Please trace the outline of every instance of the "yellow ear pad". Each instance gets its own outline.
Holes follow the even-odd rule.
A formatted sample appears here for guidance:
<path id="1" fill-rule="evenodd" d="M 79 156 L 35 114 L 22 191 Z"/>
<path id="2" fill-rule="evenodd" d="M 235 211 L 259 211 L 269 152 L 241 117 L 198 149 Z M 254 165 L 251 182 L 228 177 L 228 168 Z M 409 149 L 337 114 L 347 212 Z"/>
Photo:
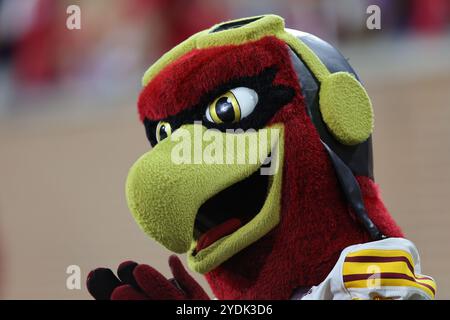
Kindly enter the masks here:
<path id="1" fill-rule="evenodd" d="M 369 97 L 365 89 L 354 76 L 346 72 L 338 72 L 329 75 L 322 80 L 319 96 L 320 111 L 323 119 L 332 135 L 341 143 L 347 145 L 355 145 L 363 142 L 368 139 L 372 132 L 374 119 L 372 105 Z"/>

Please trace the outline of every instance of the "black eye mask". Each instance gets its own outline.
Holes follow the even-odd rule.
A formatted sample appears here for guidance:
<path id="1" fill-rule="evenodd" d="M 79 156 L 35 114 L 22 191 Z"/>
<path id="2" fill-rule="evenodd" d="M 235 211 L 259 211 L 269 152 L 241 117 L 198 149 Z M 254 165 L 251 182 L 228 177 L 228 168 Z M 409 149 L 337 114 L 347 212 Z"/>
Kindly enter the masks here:
<path id="1" fill-rule="evenodd" d="M 156 145 L 157 141 L 156 134 L 156 129 L 159 122 L 163 121 L 170 124 L 172 132 L 184 124 L 190 124 L 200 120 L 204 126 L 208 128 L 213 128 L 222 131 L 229 129 L 241 129 L 246 130 L 252 128 L 256 130 L 264 128 L 277 111 L 290 102 L 291 102 L 295 94 L 294 89 L 286 86 L 274 85 L 273 81 L 276 75 L 277 71 L 275 67 L 269 67 L 256 76 L 238 78 L 230 81 L 206 94 L 201 98 L 199 103 L 174 115 L 164 119 L 152 120 L 146 118 L 143 122 L 145 127 L 147 138 L 152 146 Z M 237 122 L 223 123 L 215 123 L 211 122 L 206 118 L 205 113 L 208 105 L 218 97 L 228 91 L 238 87 L 246 87 L 255 91 L 258 96 L 258 102 L 251 114 Z"/>

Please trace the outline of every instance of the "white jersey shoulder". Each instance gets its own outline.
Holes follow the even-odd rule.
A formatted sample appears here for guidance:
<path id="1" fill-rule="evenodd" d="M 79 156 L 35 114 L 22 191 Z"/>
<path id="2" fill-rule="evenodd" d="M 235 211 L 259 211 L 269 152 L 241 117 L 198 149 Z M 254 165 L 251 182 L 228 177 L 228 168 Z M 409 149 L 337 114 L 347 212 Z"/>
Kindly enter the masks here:
<path id="1" fill-rule="evenodd" d="M 355 299 L 435 299 L 436 285 L 433 278 L 421 274 L 420 259 L 417 249 L 411 241 L 403 238 L 388 238 L 382 240 L 349 246 L 343 250 L 335 266 L 325 280 L 320 284 L 311 288 L 307 294 L 303 296 L 301 300 L 340 299 L 344 300 Z"/>

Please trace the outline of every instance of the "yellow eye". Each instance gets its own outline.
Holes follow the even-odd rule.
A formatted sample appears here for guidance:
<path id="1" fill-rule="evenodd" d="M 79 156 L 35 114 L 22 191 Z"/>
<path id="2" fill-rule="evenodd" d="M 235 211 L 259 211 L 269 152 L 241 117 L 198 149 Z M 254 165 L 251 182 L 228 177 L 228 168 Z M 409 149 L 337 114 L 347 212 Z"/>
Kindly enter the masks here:
<path id="1" fill-rule="evenodd" d="M 239 87 L 233 89 L 218 97 L 210 104 L 208 106 L 205 113 L 207 120 L 214 123 L 233 123 L 238 122 L 252 113 L 258 101 L 258 95 L 254 90 L 244 87 Z"/>
<path id="2" fill-rule="evenodd" d="M 156 129 L 156 138 L 158 143 L 164 139 L 170 136 L 172 132 L 172 129 L 170 123 L 162 121 L 160 121 L 157 126 Z"/>

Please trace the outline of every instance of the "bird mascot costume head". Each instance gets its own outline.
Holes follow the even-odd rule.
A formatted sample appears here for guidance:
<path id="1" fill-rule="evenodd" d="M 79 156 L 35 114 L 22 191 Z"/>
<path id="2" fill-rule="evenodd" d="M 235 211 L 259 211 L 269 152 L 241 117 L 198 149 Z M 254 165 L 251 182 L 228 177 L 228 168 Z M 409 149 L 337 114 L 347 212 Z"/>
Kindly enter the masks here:
<path id="1" fill-rule="evenodd" d="M 306 291 L 324 281 L 332 270 L 345 248 L 353 245 L 401 237 L 402 233 L 384 206 L 373 178 L 371 137 L 374 121 L 371 102 L 357 75 L 347 61 L 335 48 L 313 35 L 285 28 L 283 18 L 273 15 L 265 15 L 222 23 L 194 35 L 165 54 L 144 73 L 143 88 L 138 101 L 138 110 L 152 148 L 131 167 L 126 185 L 126 195 L 130 210 L 144 232 L 171 251 L 187 254 L 187 264 L 191 270 L 204 274 L 215 296 L 220 299 L 290 299 L 297 292 Z M 127 261 L 119 267 L 117 279 L 109 269 L 98 269 L 89 274 L 88 289 L 96 298 L 140 299 L 207 298 L 205 293 L 186 272 L 177 257 L 171 256 L 170 263 L 175 278 L 168 280 L 150 266 Z M 238 144 L 247 140 L 245 148 L 239 151 Z"/>

